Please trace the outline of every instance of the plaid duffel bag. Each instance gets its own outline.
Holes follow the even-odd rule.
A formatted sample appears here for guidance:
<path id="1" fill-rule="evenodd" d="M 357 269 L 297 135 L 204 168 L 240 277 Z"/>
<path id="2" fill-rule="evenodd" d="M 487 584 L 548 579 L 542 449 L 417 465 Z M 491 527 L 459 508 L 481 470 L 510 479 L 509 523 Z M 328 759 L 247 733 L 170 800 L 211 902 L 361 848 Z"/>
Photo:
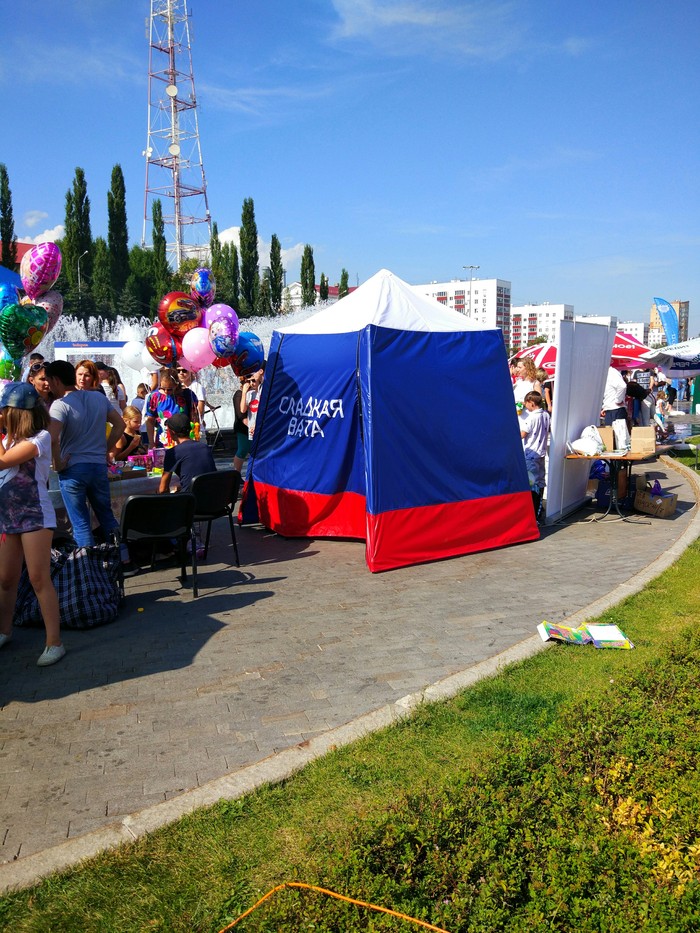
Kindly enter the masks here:
<path id="1" fill-rule="evenodd" d="M 91 546 L 59 549 L 52 549 L 51 562 L 51 576 L 58 596 L 61 626 L 70 629 L 84 629 L 106 624 L 113 621 L 117 616 L 124 594 L 120 563 L 119 545 L 111 543 Z M 19 626 L 42 625 L 42 618 L 37 599 L 24 567 L 19 584 L 13 624 Z"/>

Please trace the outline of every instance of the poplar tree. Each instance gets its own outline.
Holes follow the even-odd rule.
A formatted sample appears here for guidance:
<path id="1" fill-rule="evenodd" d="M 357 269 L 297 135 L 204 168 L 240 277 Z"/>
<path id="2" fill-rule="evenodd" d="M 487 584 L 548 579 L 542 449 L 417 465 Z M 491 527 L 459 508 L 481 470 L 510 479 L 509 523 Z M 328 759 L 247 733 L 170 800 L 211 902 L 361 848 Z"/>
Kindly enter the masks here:
<path id="1" fill-rule="evenodd" d="M 312 245 L 306 244 L 304 248 L 301 263 L 301 290 L 302 306 L 314 305 L 316 301 L 315 280 L 315 271 Z"/>
<path id="2" fill-rule="evenodd" d="M 258 243 L 258 236 L 254 210 L 254 203 L 252 198 L 247 198 L 243 200 L 242 219 L 239 236 L 240 250 L 240 309 L 243 316 L 249 316 L 255 313 L 260 285 L 258 266 L 259 262 Z"/>
<path id="3" fill-rule="evenodd" d="M 152 235 L 153 255 L 152 264 L 154 285 L 155 291 L 153 311 L 155 311 L 161 298 L 170 291 L 171 273 L 167 258 L 167 249 L 161 199 L 155 199 L 152 204 Z"/>
<path id="4" fill-rule="evenodd" d="M 321 301 L 325 301 L 328 299 L 329 291 L 329 284 L 328 277 L 323 273 L 321 273 L 319 285 L 319 298 Z"/>
<path id="5" fill-rule="evenodd" d="M 257 314 L 262 317 L 269 317 L 273 315 L 273 310 L 271 300 L 271 291 L 270 274 L 269 269 L 266 269 L 263 274 L 260 285 L 257 308 Z"/>
<path id="6" fill-rule="evenodd" d="M 138 297 L 139 307 L 135 314 L 147 316 L 156 303 L 155 298 L 159 301 L 162 295 L 156 295 L 155 288 L 155 279 L 153 270 L 154 264 L 154 256 L 152 250 L 142 248 L 140 245 L 134 245 L 129 252 L 129 278 L 134 277 L 134 284 L 131 289 L 131 294 Z"/>
<path id="7" fill-rule="evenodd" d="M 284 281 L 284 269 L 282 264 L 280 239 L 274 233 L 271 238 L 270 255 L 269 280 L 270 288 L 270 298 L 272 313 L 276 315 L 280 314 L 282 309 L 282 293 Z"/>
<path id="8" fill-rule="evenodd" d="M 210 241 L 211 270 L 217 283 L 217 291 L 218 289 L 218 280 L 221 274 L 222 260 L 222 247 L 218 233 L 218 224 L 214 221 L 212 224 L 212 231 Z"/>
<path id="9" fill-rule="evenodd" d="M 93 247 L 90 219 L 90 200 L 87 194 L 87 187 L 84 170 L 77 166 L 72 187 L 66 194 L 65 225 L 65 235 L 63 241 L 63 262 L 69 287 L 78 290 L 78 270 L 80 270 L 81 286 L 88 290 L 92 279 Z"/>
<path id="10" fill-rule="evenodd" d="M 120 165 L 116 164 L 112 170 L 111 181 L 111 187 L 107 197 L 108 203 L 108 244 L 110 267 L 110 277 L 113 299 L 120 295 L 123 291 L 130 272 L 129 263 L 128 233 L 125 197 L 125 186 L 123 173 Z"/>
<path id="11" fill-rule="evenodd" d="M 96 312 L 106 318 L 111 318 L 115 315 L 116 309 L 113 299 L 111 282 L 110 259 L 107 244 L 103 237 L 96 237 L 94 243 L 94 253 L 92 287 L 92 295 Z"/>
<path id="12" fill-rule="evenodd" d="M 344 267 L 341 272 L 340 282 L 338 288 L 338 298 L 340 299 L 348 295 L 349 291 L 348 279 L 349 277 L 348 272 Z"/>
<path id="13" fill-rule="evenodd" d="M 17 247 L 15 234 L 11 190 L 9 184 L 9 178 L 5 164 L 0 162 L 0 264 L 14 271 L 17 265 Z"/>

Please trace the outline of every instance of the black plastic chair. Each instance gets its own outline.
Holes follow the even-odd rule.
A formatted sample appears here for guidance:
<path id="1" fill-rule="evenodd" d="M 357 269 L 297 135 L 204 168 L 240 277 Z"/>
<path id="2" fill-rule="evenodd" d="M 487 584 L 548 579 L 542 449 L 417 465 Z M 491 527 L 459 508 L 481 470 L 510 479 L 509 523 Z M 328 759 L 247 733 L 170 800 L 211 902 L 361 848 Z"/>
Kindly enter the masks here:
<path id="1" fill-rule="evenodd" d="M 151 569 L 154 569 L 157 542 L 166 540 L 177 542 L 181 567 L 180 581 L 185 586 L 187 582 L 187 542 L 191 543 L 191 560 L 193 583 L 193 597 L 198 597 L 195 532 L 193 526 L 195 506 L 195 497 L 190 493 L 176 493 L 172 494 L 133 495 L 128 497 L 124 503 L 121 516 L 121 539 L 123 543 L 152 542 Z"/>
<path id="2" fill-rule="evenodd" d="M 229 469 L 200 474 L 192 480 L 191 490 L 195 500 L 195 522 L 207 522 L 207 529 L 204 547 L 204 560 L 207 556 L 213 520 L 224 516 L 228 517 L 232 541 L 236 562 L 236 566 L 240 567 L 240 562 L 233 517 L 234 510 L 241 482 L 241 475 L 239 471 Z"/>

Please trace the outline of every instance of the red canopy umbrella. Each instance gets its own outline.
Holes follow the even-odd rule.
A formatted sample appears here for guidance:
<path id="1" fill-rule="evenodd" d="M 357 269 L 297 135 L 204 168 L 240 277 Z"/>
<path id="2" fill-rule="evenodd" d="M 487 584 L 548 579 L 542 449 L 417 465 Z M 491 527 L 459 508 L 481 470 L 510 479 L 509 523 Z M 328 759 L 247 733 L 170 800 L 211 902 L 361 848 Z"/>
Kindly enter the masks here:
<path id="1" fill-rule="evenodd" d="M 546 343 L 535 345 L 522 349 L 515 354 L 513 359 L 528 357 L 532 359 L 536 368 L 544 368 L 549 375 L 553 375 L 556 367 L 556 361 L 557 349 L 556 344 Z"/>
<path id="2" fill-rule="evenodd" d="M 613 346 L 611 358 L 611 366 L 620 369 L 630 369 L 653 368 L 654 363 L 642 358 L 642 354 L 648 352 L 648 348 L 636 338 L 629 334 L 618 331 Z M 520 350 L 512 358 L 531 357 L 536 367 L 545 369 L 549 375 L 554 375 L 556 367 L 557 348 L 556 344 L 547 343 L 534 345 Z"/>
<path id="3" fill-rule="evenodd" d="M 612 350 L 611 365 L 619 369 L 653 368 L 649 361 L 641 358 L 643 354 L 649 352 L 649 348 L 633 336 L 624 332 L 618 331 L 616 335 Z"/>

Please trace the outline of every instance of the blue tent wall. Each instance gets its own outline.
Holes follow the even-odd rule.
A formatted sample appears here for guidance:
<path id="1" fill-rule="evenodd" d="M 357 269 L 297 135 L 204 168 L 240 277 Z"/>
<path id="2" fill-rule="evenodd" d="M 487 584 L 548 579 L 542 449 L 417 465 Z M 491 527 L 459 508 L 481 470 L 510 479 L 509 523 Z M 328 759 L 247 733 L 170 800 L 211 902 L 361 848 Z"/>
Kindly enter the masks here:
<path id="1" fill-rule="evenodd" d="M 502 335 L 498 330 L 440 333 L 398 331 L 371 325 L 361 332 L 360 349 L 361 405 L 367 469 L 367 562 L 371 570 L 381 570 L 538 538 Z"/>
<path id="2" fill-rule="evenodd" d="M 365 537 L 365 473 L 360 431 L 356 369 L 357 363 L 358 334 L 328 335 L 282 335 L 274 332 L 257 420 L 250 468 L 259 521 L 281 534 L 307 536 Z M 245 503 L 244 520 L 253 520 L 251 503 Z"/>

